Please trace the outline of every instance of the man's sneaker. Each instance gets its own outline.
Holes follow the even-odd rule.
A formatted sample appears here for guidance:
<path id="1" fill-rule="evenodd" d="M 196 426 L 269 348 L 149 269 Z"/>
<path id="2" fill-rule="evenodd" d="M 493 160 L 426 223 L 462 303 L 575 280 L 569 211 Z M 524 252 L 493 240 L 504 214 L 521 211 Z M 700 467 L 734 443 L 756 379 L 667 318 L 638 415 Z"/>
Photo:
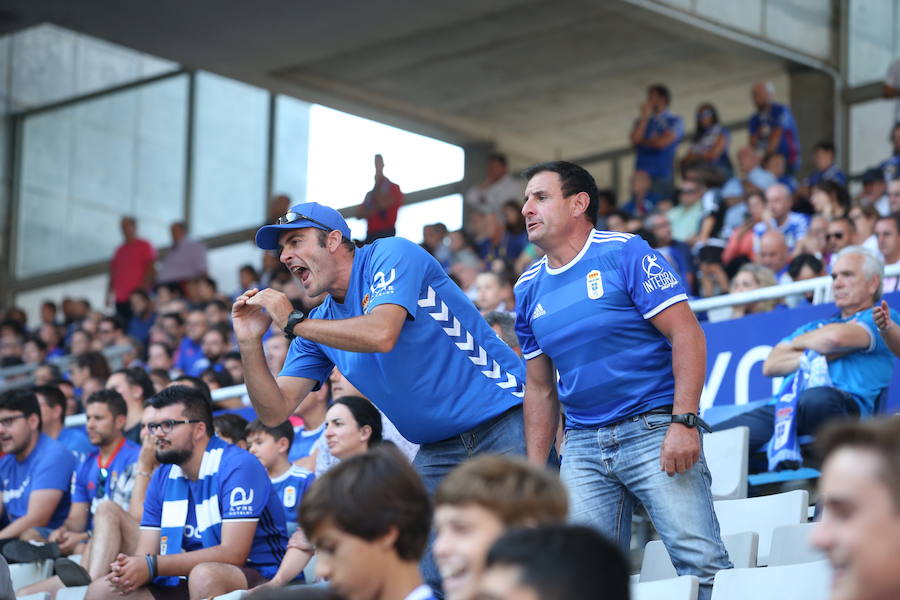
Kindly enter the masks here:
<path id="1" fill-rule="evenodd" d="M 57 558 L 54 562 L 54 572 L 60 579 L 64 585 L 68 587 L 85 586 L 91 584 L 91 579 L 89 573 L 78 563 L 67 558 Z"/>
<path id="2" fill-rule="evenodd" d="M 54 559 L 60 557 L 59 546 L 55 543 L 47 543 L 39 545 L 21 540 L 12 540 L 3 545 L 2 550 L 2 554 L 10 564 L 35 562 L 47 559 Z"/>

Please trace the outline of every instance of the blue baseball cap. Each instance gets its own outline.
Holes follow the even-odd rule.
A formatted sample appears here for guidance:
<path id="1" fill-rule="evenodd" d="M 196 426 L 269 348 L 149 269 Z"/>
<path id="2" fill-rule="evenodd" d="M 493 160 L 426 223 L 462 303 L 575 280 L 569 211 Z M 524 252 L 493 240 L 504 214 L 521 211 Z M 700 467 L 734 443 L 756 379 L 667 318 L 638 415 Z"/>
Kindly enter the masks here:
<path id="1" fill-rule="evenodd" d="M 258 247 L 265 250 L 277 250 L 279 246 L 278 241 L 285 230 L 311 227 L 327 231 L 339 231 L 346 240 L 351 240 L 351 232 L 345 220 L 337 210 L 314 202 L 308 202 L 292 206 L 286 214 L 278 218 L 275 224 L 263 226 L 256 233 L 255 240 Z"/>

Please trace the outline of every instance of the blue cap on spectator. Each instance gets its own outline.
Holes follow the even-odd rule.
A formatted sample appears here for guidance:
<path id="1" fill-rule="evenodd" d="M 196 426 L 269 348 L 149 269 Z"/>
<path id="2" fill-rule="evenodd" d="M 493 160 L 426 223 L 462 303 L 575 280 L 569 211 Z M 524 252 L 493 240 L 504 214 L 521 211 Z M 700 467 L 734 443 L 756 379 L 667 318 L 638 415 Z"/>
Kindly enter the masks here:
<path id="1" fill-rule="evenodd" d="M 308 202 L 292 206 L 287 213 L 277 219 L 275 224 L 263 226 L 257 231 L 255 240 L 258 247 L 265 250 L 277 250 L 279 246 L 278 242 L 280 237 L 285 230 L 311 227 L 327 231 L 339 231 L 346 240 L 351 240 L 351 234 L 347 223 L 337 210 L 314 202 Z"/>

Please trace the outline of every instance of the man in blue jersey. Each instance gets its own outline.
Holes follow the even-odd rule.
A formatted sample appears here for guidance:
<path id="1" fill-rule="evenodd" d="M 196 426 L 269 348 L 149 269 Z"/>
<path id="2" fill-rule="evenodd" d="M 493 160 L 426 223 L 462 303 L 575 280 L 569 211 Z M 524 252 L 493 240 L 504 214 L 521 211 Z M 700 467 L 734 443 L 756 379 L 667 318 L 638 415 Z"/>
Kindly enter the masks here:
<path id="1" fill-rule="evenodd" d="M 873 415 L 879 394 L 889 385 L 893 372 L 894 359 L 873 318 L 873 306 L 881 298 L 883 265 L 879 259 L 860 246 L 848 246 L 839 252 L 832 271 L 834 300 L 839 313 L 831 317 L 814 321 L 798 328 L 774 347 L 763 365 L 763 374 L 771 377 L 791 375 L 798 370 L 803 352 L 811 350 L 828 357 L 828 374 L 832 385 L 811 387 L 800 393 L 797 403 L 797 435 L 812 435 L 829 420 Z M 772 437 L 776 411 L 774 402 L 737 416 L 717 425 L 717 431 L 739 426 L 750 427 L 750 452 L 758 450 Z M 900 316 L 896 311 L 890 310 L 895 322 Z"/>
<path id="2" fill-rule="evenodd" d="M 71 499 L 70 492 L 71 478 L 76 465 L 76 458 L 66 447 L 41 432 L 41 413 L 38 401 L 33 391 L 11 390 L 0 395 L 0 447 L 5 455 L 0 461 L 0 490 L 2 494 L 2 526 L 0 540 L 34 536 L 34 529 L 44 537 L 63 523 L 69 511 Z"/>
<path id="3" fill-rule="evenodd" d="M 671 98 L 668 88 L 661 84 L 654 84 L 647 89 L 646 101 L 640 106 L 640 116 L 636 121 L 630 134 L 630 141 L 636 152 L 635 170 L 643 171 L 649 175 L 653 183 L 652 191 L 658 196 L 666 197 L 672 190 L 675 151 L 684 134 L 683 119 L 668 110 Z"/>
<path id="4" fill-rule="evenodd" d="M 774 101 L 774 85 L 768 81 L 762 81 L 754 84 L 752 88 L 752 99 L 757 111 L 751 116 L 749 124 L 750 140 L 750 145 L 765 155 L 780 154 L 785 158 L 787 174 L 793 175 L 799 166 L 800 157 L 799 138 L 796 123 L 790 108 L 786 105 Z"/>
<path id="5" fill-rule="evenodd" d="M 434 258 L 416 244 L 402 238 L 385 238 L 358 249 L 352 244 L 347 224 L 336 210 L 311 202 L 294 206 L 276 224 L 262 227 L 255 238 L 260 248 L 281 251 L 280 257 L 309 298 L 326 297 L 309 315 L 294 309 L 286 295 L 273 289 L 250 290 L 235 300 L 233 320 L 244 364 L 246 385 L 260 420 L 271 426 L 283 422 L 308 392 L 322 384 L 335 366 L 394 423 L 404 438 L 421 445 L 414 463 L 429 490 L 457 463 L 478 452 L 524 453 L 521 405 L 525 379 L 521 362 L 487 325 L 475 307 Z M 267 368 L 260 339 L 272 323 L 293 340 L 283 368 L 276 381 Z"/>
<path id="6" fill-rule="evenodd" d="M 161 464 L 154 474 L 147 491 L 137 550 L 134 556 L 118 555 L 108 576 L 91 583 L 86 598 L 207 598 L 258 585 L 275 573 L 287 543 L 284 515 L 264 468 L 252 455 L 211 435 L 213 429 L 210 405 L 201 392 L 186 386 L 173 386 L 165 389 L 148 400 L 146 428 L 156 442 L 156 457 Z"/>
<path id="7" fill-rule="evenodd" d="M 666 259 L 636 235 L 593 230 L 598 203 L 596 186 L 590 174 L 578 165 L 560 161 L 537 165 L 526 170 L 526 201 L 522 209 L 530 241 L 545 250 L 546 256 L 525 272 L 516 284 L 517 333 L 527 365 L 525 416 L 528 456 L 536 465 L 545 463 L 553 441 L 561 404 L 567 420 L 561 475 L 570 492 L 572 520 L 594 526 L 627 551 L 630 543 L 632 511 L 637 502 L 643 504 L 660 534 L 679 573 L 699 576 L 703 598 L 709 597 L 715 572 L 730 565 L 712 506 L 709 472 L 703 457 L 696 413 L 705 374 L 705 338 L 688 304 L 683 285 Z"/>
<path id="8" fill-rule="evenodd" d="M 41 410 L 42 433 L 66 446 L 76 457 L 78 461 L 83 460 L 85 456 L 93 450 L 83 427 L 65 427 L 65 421 L 67 400 L 62 391 L 54 385 L 43 385 L 35 387 L 33 391 L 37 397 Z"/>

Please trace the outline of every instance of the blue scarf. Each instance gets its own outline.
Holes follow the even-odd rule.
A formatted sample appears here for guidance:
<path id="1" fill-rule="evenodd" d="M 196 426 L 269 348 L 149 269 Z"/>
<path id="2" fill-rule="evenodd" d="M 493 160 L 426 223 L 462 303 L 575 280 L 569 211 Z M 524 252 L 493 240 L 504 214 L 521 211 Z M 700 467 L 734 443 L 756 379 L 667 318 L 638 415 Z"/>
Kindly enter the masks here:
<path id="1" fill-rule="evenodd" d="M 194 509 L 198 528 L 204 549 L 221 544 L 221 515 L 218 494 L 218 470 L 226 444 L 216 437 L 211 437 L 203 454 L 198 477 L 201 489 L 199 498 L 194 498 Z M 189 482 L 179 465 L 172 465 L 165 483 L 161 520 L 160 543 L 160 555 L 178 554 L 183 551 L 182 544 L 188 511 L 192 509 L 189 500 Z M 160 585 L 173 586 L 179 583 L 179 577 L 158 576 L 153 582 Z"/>
<path id="2" fill-rule="evenodd" d="M 798 399 L 802 392 L 812 387 L 828 386 L 832 384 L 828 370 L 828 365 L 826 357 L 811 350 L 806 350 L 801 357 L 797 372 L 785 380 L 777 396 L 775 407 L 774 433 L 767 446 L 768 469 L 775 472 L 782 463 L 788 462 L 797 464 L 791 468 L 798 468 L 803 463 L 798 439 L 796 418 L 798 406 Z"/>

